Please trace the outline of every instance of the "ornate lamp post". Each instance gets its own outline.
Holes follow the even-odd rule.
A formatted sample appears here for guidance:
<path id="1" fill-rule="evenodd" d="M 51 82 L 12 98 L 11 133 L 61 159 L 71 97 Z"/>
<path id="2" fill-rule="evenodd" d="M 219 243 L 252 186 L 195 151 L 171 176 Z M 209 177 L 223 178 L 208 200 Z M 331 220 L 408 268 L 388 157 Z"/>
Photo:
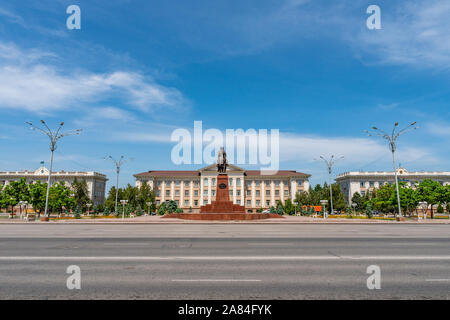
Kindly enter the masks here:
<path id="1" fill-rule="evenodd" d="M 334 164 L 338 161 L 343 159 L 344 157 L 342 156 L 338 158 L 335 158 L 334 155 L 331 155 L 330 159 L 328 160 L 321 156 L 320 157 L 325 163 L 327 167 L 329 175 L 329 181 L 330 201 L 330 213 L 333 213 L 334 209 L 333 208 L 333 204 L 332 185 L 332 168 Z M 318 161 L 317 159 L 314 160 Z"/>
<path id="2" fill-rule="evenodd" d="M 121 166 L 127 162 L 128 162 L 128 160 L 125 160 L 124 156 L 122 155 L 119 160 L 115 160 L 110 154 L 110 156 L 103 158 L 106 160 L 110 160 L 115 164 L 116 168 L 116 186 L 115 205 L 115 213 L 117 216 L 117 212 L 118 194 L 119 177 Z M 133 158 L 130 158 L 129 161 L 133 161 Z"/>
<path id="3" fill-rule="evenodd" d="M 376 127 L 372 127 L 372 131 L 365 130 L 368 136 L 379 136 L 385 139 L 389 142 L 389 146 L 392 154 L 393 166 L 395 178 L 396 189 L 398 206 L 399 218 L 403 217 L 402 216 L 400 200 L 398 181 L 397 173 L 397 169 L 395 157 L 396 145 L 396 141 L 399 136 L 409 131 L 417 129 L 416 125 L 415 127 L 416 122 L 413 122 L 406 127 L 398 131 L 398 124 L 400 123 L 396 122 L 392 131 L 390 135 L 382 130 Z"/>
<path id="4" fill-rule="evenodd" d="M 32 130 L 37 130 L 48 136 L 50 140 L 50 145 L 51 157 L 49 173 L 47 182 L 47 186 L 45 206 L 44 216 L 48 218 L 48 203 L 49 193 L 51 178 L 53 162 L 53 156 L 56 149 L 58 140 L 65 136 L 75 135 L 79 135 L 83 129 L 78 129 L 69 131 L 64 133 L 59 133 L 65 123 L 61 121 L 59 128 L 55 131 L 53 131 L 49 128 L 44 120 L 40 120 L 44 128 L 35 127 L 31 122 L 26 122 Z"/>

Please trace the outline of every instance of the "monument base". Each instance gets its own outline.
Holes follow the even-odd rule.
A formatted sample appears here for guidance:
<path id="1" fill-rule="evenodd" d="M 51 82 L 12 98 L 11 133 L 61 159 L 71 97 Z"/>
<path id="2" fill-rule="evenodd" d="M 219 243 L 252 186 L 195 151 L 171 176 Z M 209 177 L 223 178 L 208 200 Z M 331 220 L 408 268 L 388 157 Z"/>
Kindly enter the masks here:
<path id="1" fill-rule="evenodd" d="M 282 219 L 285 218 L 277 214 L 273 214 L 251 213 L 247 214 L 243 213 L 199 213 L 201 214 L 195 213 L 182 213 L 178 214 L 169 214 L 164 216 L 163 218 L 174 218 L 186 220 L 196 220 L 221 221 L 244 220 L 254 220 L 274 218 L 280 218 Z"/>
<path id="2" fill-rule="evenodd" d="M 218 174 L 217 181 L 216 200 L 209 204 L 200 207 L 200 213 L 209 213 L 207 214 L 216 213 L 225 213 L 229 214 L 234 213 L 245 214 L 245 207 L 237 204 L 233 204 L 233 202 L 229 200 L 229 195 L 228 174 Z"/>

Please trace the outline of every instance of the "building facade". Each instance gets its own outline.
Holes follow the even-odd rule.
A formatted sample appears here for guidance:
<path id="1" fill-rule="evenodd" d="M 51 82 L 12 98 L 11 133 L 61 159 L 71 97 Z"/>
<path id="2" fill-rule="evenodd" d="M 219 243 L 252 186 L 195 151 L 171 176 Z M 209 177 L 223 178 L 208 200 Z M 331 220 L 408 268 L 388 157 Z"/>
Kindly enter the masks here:
<path id="1" fill-rule="evenodd" d="M 373 172 L 354 171 L 356 172 L 347 172 L 340 174 L 336 177 L 336 182 L 339 183 L 341 189 L 347 202 L 351 205 L 351 200 L 354 194 L 358 191 L 363 197 L 366 193 L 370 192 L 386 183 L 393 184 L 395 183 L 395 178 L 394 171 L 388 172 L 377 171 Z M 410 172 L 403 168 L 398 168 L 397 171 L 399 182 L 406 182 L 406 184 L 414 187 L 415 183 L 419 183 L 425 179 L 429 179 L 437 181 L 444 185 L 450 184 L 450 172 L 427 172 L 423 171 L 415 172 Z"/>
<path id="2" fill-rule="evenodd" d="M 297 192 L 309 190 L 309 179 L 310 175 L 292 170 L 280 170 L 274 175 L 263 175 L 259 170 L 246 170 L 233 165 L 228 165 L 226 173 L 229 179 L 230 193 L 230 199 L 235 204 L 245 206 L 247 212 L 254 212 L 259 209 L 264 210 L 276 205 L 278 200 L 283 202 L 288 199 L 294 200 Z M 171 200 L 176 201 L 179 207 L 183 209 L 192 208 L 192 212 L 199 212 L 200 206 L 208 204 L 215 200 L 217 183 L 217 170 L 215 164 L 198 170 L 188 171 L 151 171 L 135 174 L 136 186 L 139 187 L 146 183 L 155 191 L 157 207 L 164 202 Z"/>
<path id="3" fill-rule="evenodd" d="M 89 196 L 94 205 L 103 204 L 105 200 L 105 191 L 107 179 L 105 175 L 97 172 L 63 171 L 52 172 L 51 181 L 52 184 L 56 182 L 63 182 L 70 187 L 75 178 L 79 180 L 86 180 Z M 49 171 L 46 167 L 41 167 L 34 171 L 6 171 L 0 172 L 0 185 L 7 185 L 13 181 L 17 181 L 24 177 L 27 183 L 33 183 L 39 180 L 44 183 L 47 182 Z"/>

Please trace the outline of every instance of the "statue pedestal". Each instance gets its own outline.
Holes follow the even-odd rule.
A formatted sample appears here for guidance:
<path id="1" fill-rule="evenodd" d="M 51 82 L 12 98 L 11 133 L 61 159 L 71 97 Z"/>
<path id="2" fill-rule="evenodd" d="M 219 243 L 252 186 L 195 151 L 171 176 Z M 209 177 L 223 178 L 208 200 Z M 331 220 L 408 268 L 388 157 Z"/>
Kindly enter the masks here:
<path id="1" fill-rule="evenodd" d="M 237 204 L 233 204 L 230 200 L 229 193 L 228 174 L 218 174 L 217 179 L 216 200 L 209 204 L 200 207 L 200 213 L 245 213 L 245 207 Z"/>

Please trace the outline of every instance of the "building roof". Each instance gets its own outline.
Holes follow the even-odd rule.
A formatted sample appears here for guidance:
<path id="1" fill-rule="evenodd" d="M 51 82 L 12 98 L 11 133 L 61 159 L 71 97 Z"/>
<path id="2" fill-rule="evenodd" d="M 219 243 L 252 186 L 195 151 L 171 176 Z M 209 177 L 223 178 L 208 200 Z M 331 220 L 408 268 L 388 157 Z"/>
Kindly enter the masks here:
<path id="1" fill-rule="evenodd" d="M 200 176 L 201 170 L 150 170 L 150 171 L 134 174 L 134 177 L 143 177 L 174 176 L 184 177 L 191 176 Z M 269 175 L 278 176 L 293 176 L 310 177 L 310 175 L 292 170 L 280 170 L 273 173 Z M 243 170 L 247 176 L 270 176 L 267 174 L 265 174 L 259 170 Z"/>
<path id="2" fill-rule="evenodd" d="M 146 177 L 165 176 L 197 176 L 201 173 L 199 171 L 195 170 L 152 170 L 150 171 L 144 172 L 136 174 L 133 175 L 136 177 Z"/>

